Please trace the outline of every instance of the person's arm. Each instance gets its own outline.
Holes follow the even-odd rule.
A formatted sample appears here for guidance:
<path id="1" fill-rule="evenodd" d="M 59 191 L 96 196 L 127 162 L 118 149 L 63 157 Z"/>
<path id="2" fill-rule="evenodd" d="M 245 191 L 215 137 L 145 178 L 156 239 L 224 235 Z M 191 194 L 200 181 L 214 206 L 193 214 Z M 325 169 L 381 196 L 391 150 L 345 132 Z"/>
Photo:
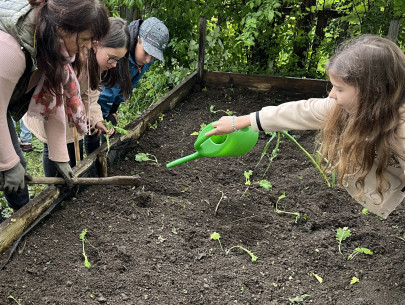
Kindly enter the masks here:
<path id="1" fill-rule="evenodd" d="M 285 103 L 278 106 L 270 106 L 262 108 L 260 111 L 252 112 L 251 114 L 237 117 L 227 116 L 220 118 L 218 122 L 213 123 L 214 130 L 207 133 L 206 136 L 225 134 L 233 132 L 237 129 L 240 129 L 251 125 L 254 131 L 269 131 L 292 130 L 311 130 L 320 129 L 324 121 L 325 117 L 336 103 L 333 99 L 325 98 L 327 99 L 312 99 Z"/>
<path id="2" fill-rule="evenodd" d="M 8 34 L 4 32 L 0 32 L 0 37 L 3 46 L 2 55 L 0 58 L 0 93 L 0 141 L 1 145 L 0 154 L 0 171 L 5 171 L 14 167 L 20 160 L 13 146 L 10 133 L 13 130 L 10 130 L 7 121 L 7 111 L 13 91 L 19 79 L 23 74 L 26 66 L 25 63 L 25 56 L 21 49 L 21 48 L 17 41 Z"/>
<path id="3" fill-rule="evenodd" d="M 115 86 L 111 88 L 107 88 L 103 86 L 102 87 L 102 92 L 101 92 L 98 100 L 98 104 L 100 105 L 103 117 L 107 117 L 110 112 L 111 108 L 119 95 L 120 95 L 120 91 L 119 87 Z"/>

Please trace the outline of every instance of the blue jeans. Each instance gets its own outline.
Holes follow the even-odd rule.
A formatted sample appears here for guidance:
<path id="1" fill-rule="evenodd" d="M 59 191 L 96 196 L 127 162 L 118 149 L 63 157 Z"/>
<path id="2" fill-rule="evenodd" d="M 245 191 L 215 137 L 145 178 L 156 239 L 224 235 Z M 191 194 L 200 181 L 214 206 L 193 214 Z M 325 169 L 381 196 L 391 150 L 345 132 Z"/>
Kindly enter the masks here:
<path id="1" fill-rule="evenodd" d="M 43 153 L 42 155 L 43 165 L 44 172 L 46 177 L 54 177 L 58 174 L 54 161 L 50 160 L 49 157 L 49 153 L 48 146 L 45 142 L 44 144 Z M 67 146 L 69 158 L 69 163 L 72 168 L 76 165 L 76 159 L 75 154 L 74 143 L 68 143 Z M 83 157 L 83 140 L 79 140 L 80 154 L 80 158 L 82 161 Z"/>
<path id="2" fill-rule="evenodd" d="M 30 199 L 27 184 L 24 189 L 20 192 L 16 192 L 12 193 L 3 192 L 4 196 L 7 201 L 9 206 L 15 210 L 19 209 L 29 202 Z M 13 120 L 9 114 L 7 114 L 7 120 L 10 136 L 15 150 L 20 159 L 20 162 L 25 169 L 26 167 L 26 160 L 24 155 L 21 149 L 19 144 L 18 137 L 14 124 Z M 1 174 L 4 178 L 2 171 Z"/>
<path id="3" fill-rule="evenodd" d="M 32 138 L 32 134 L 31 133 L 26 127 L 24 124 L 22 118 L 20 121 L 20 130 L 21 130 L 20 134 L 20 138 L 22 143 L 31 143 Z"/>

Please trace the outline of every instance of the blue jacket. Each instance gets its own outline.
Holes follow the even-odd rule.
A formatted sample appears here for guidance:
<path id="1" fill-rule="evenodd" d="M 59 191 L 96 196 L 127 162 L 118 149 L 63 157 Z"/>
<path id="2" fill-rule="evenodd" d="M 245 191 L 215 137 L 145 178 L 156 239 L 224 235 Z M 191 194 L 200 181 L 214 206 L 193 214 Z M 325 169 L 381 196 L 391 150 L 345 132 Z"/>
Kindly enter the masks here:
<path id="1" fill-rule="evenodd" d="M 114 106 L 112 105 L 115 104 L 114 109 L 117 109 L 119 105 L 124 101 L 124 96 L 120 93 L 121 89 L 121 85 L 117 83 L 114 87 L 108 89 L 104 86 L 102 86 L 102 91 L 99 97 L 98 103 L 100 104 L 103 115 L 104 118 L 110 113 L 110 109 Z M 148 64 L 145 64 L 139 73 L 138 68 L 132 56 L 129 56 L 129 69 L 132 86 L 132 89 L 134 89 L 142 76 L 149 68 L 155 61 L 155 60 Z"/>

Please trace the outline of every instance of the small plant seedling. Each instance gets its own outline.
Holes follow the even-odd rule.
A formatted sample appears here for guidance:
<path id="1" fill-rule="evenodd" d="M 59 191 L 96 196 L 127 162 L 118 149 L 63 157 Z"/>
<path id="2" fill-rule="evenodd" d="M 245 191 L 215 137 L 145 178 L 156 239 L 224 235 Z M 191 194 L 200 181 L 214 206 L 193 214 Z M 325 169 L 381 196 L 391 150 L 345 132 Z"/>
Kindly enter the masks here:
<path id="1" fill-rule="evenodd" d="M 85 252 L 85 243 L 87 242 L 87 238 L 86 240 L 85 236 L 87 233 L 87 229 L 83 229 L 83 230 L 80 235 L 80 239 L 82 242 L 82 253 L 85 260 L 84 265 L 87 268 L 91 268 L 92 265 L 91 264 L 88 260 L 88 258 Z"/>
<path id="2" fill-rule="evenodd" d="M 258 184 L 263 188 L 267 190 L 271 189 L 272 188 L 272 184 L 267 180 L 261 180 L 257 182 L 254 183 L 257 184 Z"/>
<path id="3" fill-rule="evenodd" d="M 219 233 L 215 232 L 211 234 L 210 238 L 213 240 L 218 240 L 220 246 L 222 251 L 224 251 L 220 240 L 221 237 Z"/>
<path id="4" fill-rule="evenodd" d="M 16 298 L 11 295 L 10 296 L 9 294 L 8 299 L 14 300 L 18 305 L 22 305 L 21 304 Z"/>
<path id="5" fill-rule="evenodd" d="M 303 294 L 303 295 L 295 297 L 296 298 L 289 298 L 290 304 L 300 304 L 304 302 L 308 297 L 309 297 L 311 296 L 307 294 Z"/>
<path id="6" fill-rule="evenodd" d="M 369 214 L 369 210 L 367 208 L 363 208 L 361 213 L 365 215 Z"/>
<path id="7" fill-rule="evenodd" d="M 370 250 L 366 248 L 357 248 L 348 256 L 347 260 L 350 260 L 354 258 L 357 254 L 362 253 L 369 255 L 373 255 L 373 252 Z"/>
<path id="8" fill-rule="evenodd" d="M 357 277 L 353 277 L 351 281 L 350 280 L 350 285 L 352 285 L 359 282 L 360 281 Z"/>
<path id="9" fill-rule="evenodd" d="M 315 277 L 318 281 L 320 283 L 324 282 L 323 281 L 322 277 L 320 277 L 320 276 L 316 274 L 311 272 L 310 275 Z"/>
<path id="10" fill-rule="evenodd" d="M 244 171 L 245 183 L 245 185 L 251 185 L 251 183 L 250 178 L 253 173 L 253 171 L 251 170 L 247 171 Z"/>
<path id="11" fill-rule="evenodd" d="M 286 197 L 285 192 L 283 189 L 281 192 L 282 194 L 278 197 L 275 208 L 275 212 L 279 214 L 283 213 L 287 214 L 291 214 L 296 216 L 294 223 L 297 223 L 301 216 L 299 212 L 291 212 L 285 211 L 278 209 L 278 204 L 280 200 Z"/>
<path id="12" fill-rule="evenodd" d="M 228 255 L 232 249 L 237 248 L 239 248 L 243 250 L 251 256 L 252 262 L 254 262 L 259 258 L 252 253 L 252 252 L 245 248 L 239 245 L 235 245 L 237 246 L 233 246 L 226 251 L 225 254 L 226 255 Z M 224 250 L 221 243 L 220 239 L 221 237 L 219 233 L 215 232 L 211 234 L 210 239 L 214 240 L 218 240 L 220 246 L 222 251 L 224 251 Z"/>
<path id="13" fill-rule="evenodd" d="M 215 106 L 216 105 L 211 105 L 210 108 L 210 112 L 214 114 L 219 113 L 217 112 L 222 112 L 228 115 L 229 116 L 233 115 L 233 112 L 228 109 L 227 110 L 223 110 L 219 109 L 220 110 L 214 110 Z"/>
<path id="14" fill-rule="evenodd" d="M 338 244 L 338 249 L 340 254 L 342 254 L 341 249 L 341 245 L 344 240 L 351 236 L 351 233 L 347 226 L 343 228 L 338 228 L 337 231 L 336 237 Z"/>
<path id="15" fill-rule="evenodd" d="M 251 257 L 252 262 L 253 262 L 257 261 L 258 257 L 254 255 L 251 251 L 239 245 L 235 245 L 237 246 L 233 246 L 227 250 L 225 254 L 228 255 L 232 249 L 236 248 L 240 248 L 241 249 L 250 255 Z"/>
<path id="16" fill-rule="evenodd" d="M 137 162 L 141 162 L 152 161 L 156 163 L 158 163 L 158 162 L 157 158 L 153 155 L 149 153 L 138 153 L 137 155 L 136 153 L 135 159 Z"/>

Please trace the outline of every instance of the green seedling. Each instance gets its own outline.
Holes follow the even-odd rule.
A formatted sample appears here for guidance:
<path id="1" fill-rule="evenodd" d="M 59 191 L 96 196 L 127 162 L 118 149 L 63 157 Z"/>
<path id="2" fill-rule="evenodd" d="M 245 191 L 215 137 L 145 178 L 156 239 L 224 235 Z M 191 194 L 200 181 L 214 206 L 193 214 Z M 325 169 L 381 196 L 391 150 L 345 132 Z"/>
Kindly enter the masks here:
<path id="1" fill-rule="evenodd" d="M 320 277 L 320 276 L 316 274 L 311 272 L 310 275 L 315 277 L 319 283 L 322 283 L 323 281 L 322 277 Z"/>
<path id="2" fill-rule="evenodd" d="M 224 251 L 220 240 L 221 237 L 219 233 L 215 232 L 213 233 L 212 233 L 210 237 L 212 240 L 216 240 L 218 241 L 222 251 Z"/>
<path id="3" fill-rule="evenodd" d="M 247 171 L 244 171 L 245 183 L 245 185 L 251 185 L 251 183 L 250 178 L 253 173 L 253 171 L 251 170 Z"/>
<path id="4" fill-rule="evenodd" d="M 84 265 L 87 268 L 91 268 L 92 265 L 91 264 L 89 261 L 87 256 L 85 252 L 85 243 L 87 242 L 87 238 L 86 240 L 85 236 L 87 232 L 87 229 L 83 229 L 83 230 L 80 235 L 80 239 L 82 242 L 82 253 L 85 260 Z"/>
<path id="5" fill-rule="evenodd" d="M 369 210 L 365 208 L 363 208 L 361 213 L 365 215 L 369 214 Z"/>
<path id="6" fill-rule="evenodd" d="M 156 163 L 158 163 L 158 162 L 157 158 L 153 155 L 149 153 L 138 153 L 137 155 L 136 153 L 135 159 L 137 162 L 141 162 L 152 161 Z"/>
<path id="7" fill-rule="evenodd" d="M 250 255 L 251 257 L 252 262 L 253 262 L 257 261 L 258 257 L 253 254 L 254 253 L 250 251 L 242 246 L 238 245 L 234 246 L 233 246 L 227 250 L 225 254 L 228 255 L 232 249 L 236 248 L 240 248 L 241 249 Z"/>
<path id="8" fill-rule="evenodd" d="M 11 295 L 10 296 L 9 294 L 8 299 L 10 299 L 14 301 L 19 305 L 21 305 L 21 304 L 16 298 Z"/>
<path id="9" fill-rule="evenodd" d="M 280 131 L 278 132 L 274 132 L 266 133 L 271 135 L 269 140 L 266 144 L 263 150 L 260 158 L 256 166 L 257 167 L 267 153 L 271 142 L 276 138 L 277 139 L 276 144 L 272 152 L 270 158 L 269 156 L 270 161 L 264 173 L 264 175 L 266 174 L 275 157 L 276 157 L 278 153 L 281 140 L 281 135 L 285 137 L 300 148 L 304 153 L 311 161 L 317 169 L 325 181 L 328 187 L 334 186 L 334 180 L 335 175 L 333 174 L 332 178 L 333 180 L 332 185 L 329 181 L 326 175 L 325 171 L 323 171 L 320 165 L 311 155 L 305 148 L 301 146 L 295 138 L 286 131 Z"/>
<path id="10" fill-rule="evenodd" d="M 360 281 L 357 277 L 353 277 L 351 281 L 350 280 L 350 285 L 352 285 L 359 282 Z"/>
<path id="11" fill-rule="evenodd" d="M 299 212 L 291 212 L 285 211 L 278 209 L 278 204 L 280 200 L 286 197 L 285 192 L 283 189 L 281 192 L 282 193 L 278 198 L 275 207 L 275 212 L 279 214 L 283 213 L 286 214 L 291 214 L 296 216 L 294 223 L 297 223 L 301 216 Z"/>
<path id="12" fill-rule="evenodd" d="M 225 254 L 226 255 L 228 255 L 232 249 L 237 248 L 239 248 L 243 250 L 251 256 L 252 263 L 253 262 L 254 262 L 259 258 L 256 256 L 250 251 L 242 246 L 238 245 L 234 246 L 233 246 L 226 251 Z M 220 239 L 221 237 L 219 233 L 215 232 L 211 234 L 210 239 L 218 241 L 222 251 L 224 251 L 224 250 L 221 243 Z"/>
<path id="13" fill-rule="evenodd" d="M 261 180 L 257 182 L 253 182 L 256 184 L 258 184 L 263 188 L 267 190 L 270 190 L 272 188 L 272 184 L 267 180 Z"/>
<path id="14" fill-rule="evenodd" d="M 357 254 L 362 253 L 369 255 L 373 255 L 373 252 L 370 250 L 366 248 L 357 248 L 348 256 L 347 260 L 350 260 L 354 258 Z"/>
<path id="15" fill-rule="evenodd" d="M 211 105 L 210 108 L 210 112 L 214 114 L 219 113 L 217 112 L 222 112 L 228 115 L 228 116 L 232 116 L 233 114 L 233 112 L 228 109 L 227 110 L 223 110 L 219 109 L 220 110 L 214 110 L 215 105 Z"/>
<path id="16" fill-rule="evenodd" d="M 295 297 L 296 298 L 289 298 L 290 305 L 291 304 L 300 304 L 304 302 L 308 297 L 309 297 L 311 296 L 307 294 L 303 294 L 303 295 Z"/>
<path id="17" fill-rule="evenodd" d="M 351 236 L 351 233 L 347 226 L 343 228 L 338 228 L 337 231 L 336 237 L 338 244 L 338 249 L 340 254 L 342 254 L 341 249 L 341 245 L 343 241 L 347 239 L 347 238 Z"/>

